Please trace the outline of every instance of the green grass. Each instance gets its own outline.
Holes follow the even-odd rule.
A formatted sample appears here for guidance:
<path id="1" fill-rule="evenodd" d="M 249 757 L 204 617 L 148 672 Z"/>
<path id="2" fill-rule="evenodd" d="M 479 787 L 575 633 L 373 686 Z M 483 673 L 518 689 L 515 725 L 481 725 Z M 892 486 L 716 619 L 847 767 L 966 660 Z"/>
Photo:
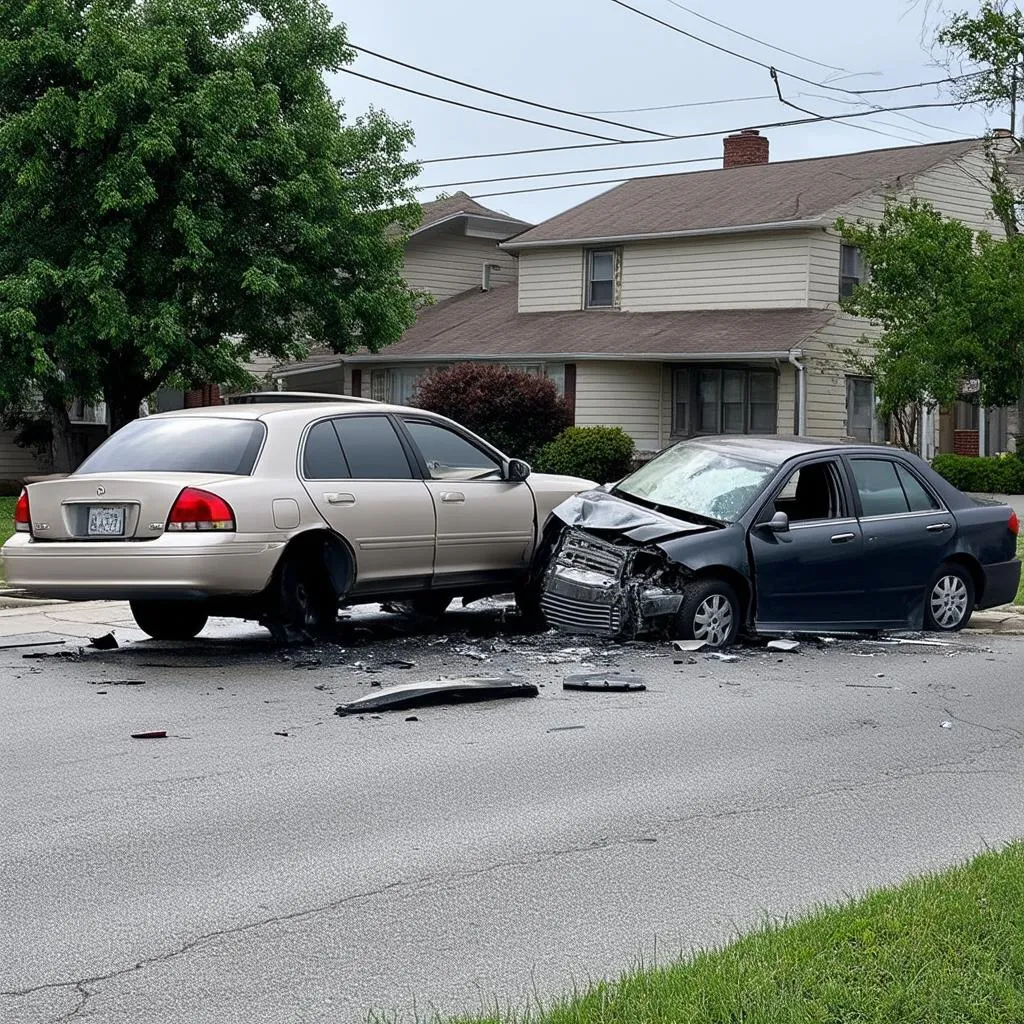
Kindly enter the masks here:
<path id="1" fill-rule="evenodd" d="M 14 525 L 13 521 L 15 505 L 17 500 L 15 497 L 0 497 L 0 547 L 4 544 L 14 532 Z M 4 580 L 4 575 L 2 562 L 0 562 L 0 582 Z"/>
<path id="2" fill-rule="evenodd" d="M 601 983 L 587 991 L 543 1007 L 470 1019 L 475 1023 L 519 1021 L 549 1024 L 1017 1024 L 1024 1019 L 1024 843 L 1019 843 L 943 873 L 927 876 L 785 925 L 769 925 L 720 949 L 699 953 L 688 961 L 654 969 L 638 969 L 614 983 Z"/>

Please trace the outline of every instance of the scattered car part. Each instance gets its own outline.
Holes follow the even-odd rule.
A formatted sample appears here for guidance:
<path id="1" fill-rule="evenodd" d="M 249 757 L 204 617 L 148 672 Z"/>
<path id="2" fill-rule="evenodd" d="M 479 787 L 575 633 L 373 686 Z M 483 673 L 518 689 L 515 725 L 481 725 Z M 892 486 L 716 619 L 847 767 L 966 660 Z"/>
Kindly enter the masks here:
<path id="1" fill-rule="evenodd" d="M 739 656 L 735 655 L 716 652 L 711 652 L 705 656 L 707 660 L 715 660 L 727 663 L 733 663 L 739 661 Z"/>
<path id="2" fill-rule="evenodd" d="M 0 643 L 0 650 L 43 647 L 48 646 L 60 646 L 66 643 L 66 639 L 50 633 L 41 633 L 37 634 L 27 634 L 13 635 L 6 638 Z M 31 639 L 36 636 L 40 639 Z"/>
<path id="3" fill-rule="evenodd" d="M 673 646 L 677 651 L 684 652 L 698 652 L 707 646 L 707 642 L 703 640 L 685 640 L 683 641 L 677 640 L 673 642 Z"/>
<path id="4" fill-rule="evenodd" d="M 100 686 L 139 686 L 147 684 L 145 680 L 133 680 L 127 679 L 125 680 L 114 680 L 90 681 L 87 685 Z"/>
<path id="5" fill-rule="evenodd" d="M 517 677 L 506 675 L 491 677 L 477 677 L 414 683 L 391 687 L 338 706 L 335 713 L 342 717 L 368 711 L 389 710 L 405 710 L 419 707 L 487 701 L 501 699 L 535 697 L 539 695 L 538 687 Z"/>
<path id="6" fill-rule="evenodd" d="M 111 631 L 106 634 L 96 638 L 92 638 L 87 646 L 99 650 L 111 650 L 116 649 L 120 646 Z"/>
<path id="7" fill-rule="evenodd" d="M 771 641 L 767 644 L 767 648 L 771 650 L 790 652 L 794 652 L 800 648 L 800 642 L 789 639 L 776 639 Z"/>
<path id="8" fill-rule="evenodd" d="M 630 678 L 616 671 L 601 673 L 588 673 L 576 674 L 566 677 L 563 683 L 563 690 L 611 692 L 639 692 L 648 689 L 645 684 L 634 678 Z"/>
<path id="9" fill-rule="evenodd" d="M 164 730 L 151 730 L 153 731 L 148 731 L 131 734 L 131 738 L 143 740 L 154 739 L 162 739 L 167 738 L 167 732 Z"/>

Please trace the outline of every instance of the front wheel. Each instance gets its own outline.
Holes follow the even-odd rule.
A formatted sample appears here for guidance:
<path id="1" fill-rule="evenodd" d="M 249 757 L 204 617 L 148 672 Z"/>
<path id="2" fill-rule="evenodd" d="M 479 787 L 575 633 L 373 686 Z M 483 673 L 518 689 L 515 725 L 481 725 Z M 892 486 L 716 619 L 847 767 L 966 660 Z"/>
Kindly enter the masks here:
<path id="1" fill-rule="evenodd" d="M 733 644 L 738 634 L 741 623 L 740 605 L 734 589 L 724 580 L 706 579 L 687 587 L 682 605 L 676 616 L 674 634 L 677 639 L 703 641 L 708 647 L 723 648 Z"/>
<path id="2" fill-rule="evenodd" d="M 208 615 L 203 605 L 186 602 L 132 600 L 129 605 L 138 628 L 155 640 L 186 641 L 195 638 L 205 627 L 208 621 Z"/>
<path id="3" fill-rule="evenodd" d="M 944 564 L 934 575 L 927 591 L 924 621 L 926 631 L 953 632 L 965 628 L 969 622 L 975 606 L 975 589 L 973 580 L 968 571 L 958 565 Z"/>

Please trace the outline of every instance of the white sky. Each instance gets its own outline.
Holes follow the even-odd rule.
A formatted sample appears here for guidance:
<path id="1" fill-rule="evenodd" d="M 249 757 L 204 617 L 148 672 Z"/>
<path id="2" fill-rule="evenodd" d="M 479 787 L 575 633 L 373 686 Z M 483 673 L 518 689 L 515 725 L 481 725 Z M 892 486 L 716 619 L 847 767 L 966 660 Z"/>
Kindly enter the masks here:
<path id="1" fill-rule="evenodd" d="M 469 83 L 582 113 L 746 97 L 770 97 L 715 106 L 600 116 L 670 134 L 715 131 L 715 137 L 424 165 L 418 184 L 476 195 L 571 182 L 674 172 L 688 168 L 665 167 L 586 174 L 583 169 L 645 162 L 713 158 L 688 169 L 709 169 L 721 162 L 721 135 L 732 129 L 806 116 L 779 104 L 767 71 L 678 35 L 606 0 L 516 0 L 499 4 L 468 0 L 326 0 L 338 19 L 346 23 L 352 43 Z M 627 0 L 632 5 L 709 40 L 811 80 L 855 88 L 877 88 L 945 77 L 922 44 L 922 10 L 900 0 L 861 0 L 853 5 L 830 0 L 677 0 L 691 9 L 774 45 L 861 75 L 853 79 L 734 35 L 674 6 L 670 0 Z M 414 126 L 416 158 L 425 159 L 597 141 L 456 108 L 341 74 L 331 78 L 331 87 L 352 117 L 373 105 Z M 907 112 L 935 127 L 923 127 L 892 113 L 841 124 L 829 123 L 769 129 L 772 161 L 974 136 L 1008 121 L 1006 115 L 942 108 Z M 541 111 L 477 93 L 360 54 L 352 70 L 440 96 L 617 138 L 640 138 L 645 135 Z M 538 222 L 613 186 L 600 185 L 480 199 L 486 205 Z M 847 113 L 852 98 L 782 78 L 785 97 L 817 113 Z M 933 87 L 868 98 L 882 106 L 948 101 L 939 88 Z M 553 171 L 580 171 L 566 177 L 455 185 L 466 180 Z M 901 138 L 891 138 L 857 129 L 855 123 Z M 439 188 L 421 191 L 420 200 L 433 199 Z"/>

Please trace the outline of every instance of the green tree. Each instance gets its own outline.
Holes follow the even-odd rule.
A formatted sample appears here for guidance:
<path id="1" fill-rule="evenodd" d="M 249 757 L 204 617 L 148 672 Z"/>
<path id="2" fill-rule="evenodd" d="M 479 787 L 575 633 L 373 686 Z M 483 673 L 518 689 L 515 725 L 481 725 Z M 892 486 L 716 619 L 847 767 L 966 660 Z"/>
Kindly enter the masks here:
<path id="1" fill-rule="evenodd" d="M 324 77 L 354 59 L 344 34 L 320 0 L 0 0 L 0 410 L 22 407 L 37 394 L 53 416 L 57 465 L 66 469 L 67 402 L 104 397 L 115 429 L 136 415 L 141 402 L 166 382 L 239 382 L 247 378 L 241 364 L 253 353 L 284 359 L 303 356 L 311 343 L 347 352 L 364 345 L 374 351 L 395 340 L 414 319 L 415 301 L 401 278 L 404 237 L 421 216 L 408 185 L 417 169 L 405 157 L 412 131 L 374 110 L 350 123 L 328 92 Z"/>
<path id="2" fill-rule="evenodd" d="M 868 339 L 873 354 L 856 351 L 845 353 L 850 365 L 873 376 L 880 415 L 894 420 L 899 444 L 910 449 L 916 445 L 917 409 L 955 402 L 965 379 L 978 379 L 982 405 L 997 406 L 1016 401 L 1024 376 L 1024 238 L 995 239 L 983 232 L 976 236 L 966 224 L 944 217 L 926 202 L 914 200 L 908 204 L 888 203 L 881 224 L 836 222 L 844 241 L 861 249 L 869 278 L 842 305 L 845 311 L 878 324 L 883 332 L 878 340 Z"/>

